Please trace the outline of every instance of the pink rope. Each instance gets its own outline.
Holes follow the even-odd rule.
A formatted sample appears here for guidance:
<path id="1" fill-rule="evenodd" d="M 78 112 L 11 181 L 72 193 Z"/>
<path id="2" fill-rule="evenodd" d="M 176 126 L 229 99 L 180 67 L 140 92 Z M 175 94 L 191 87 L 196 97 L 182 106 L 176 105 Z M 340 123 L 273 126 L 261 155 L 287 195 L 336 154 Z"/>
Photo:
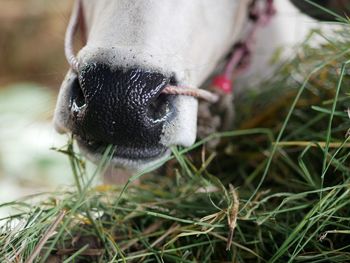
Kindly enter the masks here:
<path id="1" fill-rule="evenodd" d="M 162 94 L 163 93 L 171 95 L 179 95 L 190 96 L 202 99 L 207 101 L 211 103 L 214 103 L 218 101 L 219 97 L 219 95 L 218 95 L 206 90 L 196 88 L 192 88 L 184 86 L 167 86 L 162 90 Z"/>

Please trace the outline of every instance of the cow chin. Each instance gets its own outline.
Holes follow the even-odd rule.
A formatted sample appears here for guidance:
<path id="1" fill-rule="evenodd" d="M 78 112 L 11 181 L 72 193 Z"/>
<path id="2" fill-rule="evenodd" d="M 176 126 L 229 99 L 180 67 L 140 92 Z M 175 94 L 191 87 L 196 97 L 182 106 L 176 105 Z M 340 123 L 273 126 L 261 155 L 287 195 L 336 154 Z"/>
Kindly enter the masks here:
<path id="1" fill-rule="evenodd" d="M 140 159 L 135 158 L 119 157 L 117 154 L 113 153 L 114 148 L 111 150 L 112 154 L 111 158 L 105 158 L 109 160 L 108 166 L 123 168 L 131 171 L 138 172 L 143 171 L 147 169 L 152 170 L 157 168 L 162 165 L 171 154 L 171 150 L 168 148 L 163 151 L 157 156 L 148 158 L 144 158 Z M 85 157 L 93 163 L 98 164 L 102 162 L 103 154 L 102 152 L 91 151 L 86 145 L 78 141 L 79 148 Z"/>

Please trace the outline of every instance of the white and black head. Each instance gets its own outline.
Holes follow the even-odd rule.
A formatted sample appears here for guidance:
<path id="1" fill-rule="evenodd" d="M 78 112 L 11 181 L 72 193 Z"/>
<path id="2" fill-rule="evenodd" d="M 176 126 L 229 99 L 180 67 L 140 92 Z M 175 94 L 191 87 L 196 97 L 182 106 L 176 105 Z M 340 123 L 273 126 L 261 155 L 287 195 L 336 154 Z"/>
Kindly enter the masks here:
<path id="1" fill-rule="evenodd" d="M 86 39 L 85 44 L 76 57 L 68 53 L 68 58 L 72 67 L 62 84 L 60 91 L 54 118 L 55 127 L 61 133 L 72 133 L 87 156 L 94 161 L 98 161 L 107 145 L 113 145 L 115 150 L 112 162 L 117 166 L 135 169 L 141 169 L 148 166 L 169 154 L 169 147 L 176 145 L 187 146 L 192 145 L 196 138 L 197 110 L 198 103 L 195 97 L 163 94 L 164 89 L 169 86 L 185 86 L 199 88 L 210 75 L 238 39 L 247 18 L 249 4 L 255 1 L 243 0 L 179 0 L 173 1 L 143 0 L 77 0 L 66 36 L 66 51 L 72 49 L 70 30 L 74 21 L 78 22 Z M 326 7 L 338 4 L 336 0 L 324 0 L 316 2 Z M 291 0 L 304 11 L 310 10 L 298 1 Z M 265 35 L 266 44 L 276 41 Z"/>
<path id="2" fill-rule="evenodd" d="M 84 153 L 92 160 L 98 161 L 107 145 L 114 145 L 115 150 L 112 162 L 117 166 L 135 169 L 140 169 L 148 166 L 169 154 L 169 147 L 176 145 L 188 146 L 194 143 L 196 136 L 197 114 L 197 101 L 194 97 L 162 94 L 162 90 L 169 85 L 180 85 L 198 87 L 204 82 L 236 41 L 246 17 L 248 1 L 217 0 L 187 0 L 165 1 L 143 0 L 80 0 L 75 12 L 79 14 L 86 37 L 86 44 L 78 53 L 76 60 L 76 69 L 70 70 L 62 84 L 54 117 L 55 127 L 60 132 L 73 134 Z"/>

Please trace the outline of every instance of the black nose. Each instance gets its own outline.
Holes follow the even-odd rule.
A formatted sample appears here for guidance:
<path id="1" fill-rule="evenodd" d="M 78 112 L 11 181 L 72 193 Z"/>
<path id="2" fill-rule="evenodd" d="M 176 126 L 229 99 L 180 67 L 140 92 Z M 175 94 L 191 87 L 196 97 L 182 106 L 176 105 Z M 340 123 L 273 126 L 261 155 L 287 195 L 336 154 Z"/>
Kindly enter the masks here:
<path id="1" fill-rule="evenodd" d="M 81 140 L 92 150 L 95 151 L 107 144 L 112 144 L 116 146 L 116 151 L 119 157 L 130 158 L 140 158 L 153 157 L 160 154 L 165 149 L 160 143 L 160 139 L 164 123 L 170 119 L 173 113 L 171 102 L 171 96 L 161 94 L 162 89 L 170 82 L 169 78 L 160 73 L 144 70 L 138 68 L 126 69 L 112 69 L 108 66 L 104 64 L 91 64 L 84 67 L 81 71 L 77 80 L 73 86 L 70 107 L 71 111 L 72 129 L 73 133 Z"/>

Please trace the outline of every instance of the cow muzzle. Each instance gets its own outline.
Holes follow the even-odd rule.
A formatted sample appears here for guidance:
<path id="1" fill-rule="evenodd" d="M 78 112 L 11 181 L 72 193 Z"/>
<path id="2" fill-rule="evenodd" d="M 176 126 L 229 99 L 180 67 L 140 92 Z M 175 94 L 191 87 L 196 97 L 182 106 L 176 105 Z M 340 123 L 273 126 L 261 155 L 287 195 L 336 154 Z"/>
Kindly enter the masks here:
<path id="1" fill-rule="evenodd" d="M 125 69 L 117 68 L 113 69 L 108 65 L 97 63 L 92 63 L 82 67 L 76 79 L 72 81 L 69 99 L 69 117 L 70 129 L 81 147 L 86 151 L 101 154 L 109 144 L 114 146 L 114 155 L 120 158 L 131 160 L 147 160 L 156 158 L 162 155 L 167 151 L 167 147 L 160 143 L 165 124 L 170 122 L 174 119 L 176 112 L 173 103 L 174 96 L 160 93 L 166 86 L 175 82 L 174 78 L 166 76 L 160 73 L 144 70 L 137 68 Z"/>

